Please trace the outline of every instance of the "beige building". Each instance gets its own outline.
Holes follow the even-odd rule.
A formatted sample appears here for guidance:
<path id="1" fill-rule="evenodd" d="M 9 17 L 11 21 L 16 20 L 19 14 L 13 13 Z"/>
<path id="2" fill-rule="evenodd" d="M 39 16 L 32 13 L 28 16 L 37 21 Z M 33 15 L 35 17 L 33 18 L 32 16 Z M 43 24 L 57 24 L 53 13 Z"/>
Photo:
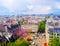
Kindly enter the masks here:
<path id="1" fill-rule="evenodd" d="M 33 25 L 29 24 L 26 24 L 22 25 L 22 28 L 28 29 L 29 32 L 37 32 L 38 30 L 38 25 Z"/>

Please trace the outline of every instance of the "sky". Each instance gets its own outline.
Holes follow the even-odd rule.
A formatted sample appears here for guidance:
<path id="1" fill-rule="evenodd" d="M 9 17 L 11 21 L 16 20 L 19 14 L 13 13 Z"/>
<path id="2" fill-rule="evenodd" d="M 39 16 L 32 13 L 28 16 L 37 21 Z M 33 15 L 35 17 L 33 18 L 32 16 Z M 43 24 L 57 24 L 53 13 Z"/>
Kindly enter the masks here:
<path id="1" fill-rule="evenodd" d="M 0 0 L 0 15 L 11 15 L 24 14 L 60 14 L 60 0 Z"/>

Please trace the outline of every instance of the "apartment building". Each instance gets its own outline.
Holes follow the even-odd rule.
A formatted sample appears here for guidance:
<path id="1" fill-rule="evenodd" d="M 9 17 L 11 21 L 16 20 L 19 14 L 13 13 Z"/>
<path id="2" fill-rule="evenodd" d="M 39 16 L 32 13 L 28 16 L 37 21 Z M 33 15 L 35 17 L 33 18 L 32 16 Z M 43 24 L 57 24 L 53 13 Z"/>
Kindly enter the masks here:
<path id="1" fill-rule="evenodd" d="M 47 20 L 46 25 L 46 31 L 45 29 L 46 33 L 46 37 L 48 43 L 54 36 L 55 36 L 60 39 L 60 18 L 59 18 L 56 16 L 52 16 Z"/>

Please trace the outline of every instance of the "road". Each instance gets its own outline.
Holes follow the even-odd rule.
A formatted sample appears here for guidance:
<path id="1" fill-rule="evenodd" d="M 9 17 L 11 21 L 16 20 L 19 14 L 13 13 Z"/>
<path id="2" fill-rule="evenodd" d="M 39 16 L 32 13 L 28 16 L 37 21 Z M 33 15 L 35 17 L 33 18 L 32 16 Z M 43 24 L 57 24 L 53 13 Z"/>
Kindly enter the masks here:
<path id="1" fill-rule="evenodd" d="M 29 45 L 32 46 L 44 46 L 44 44 L 46 41 L 45 35 L 44 37 L 42 34 L 39 34 L 38 38 L 37 36 L 35 40 L 32 40 L 36 43 L 33 45 Z"/>

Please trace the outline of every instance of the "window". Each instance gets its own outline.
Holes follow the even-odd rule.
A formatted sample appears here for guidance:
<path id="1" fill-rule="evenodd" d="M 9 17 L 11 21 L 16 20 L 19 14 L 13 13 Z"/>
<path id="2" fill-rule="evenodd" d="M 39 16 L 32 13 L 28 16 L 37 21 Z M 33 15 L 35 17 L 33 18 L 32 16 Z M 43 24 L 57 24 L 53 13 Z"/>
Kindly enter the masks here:
<path id="1" fill-rule="evenodd" d="M 53 38 L 53 35 L 49 35 L 49 38 Z"/>
<path id="2" fill-rule="evenodd" d="M 56 36 L 56 34 L 53 35 Z"/>
<path id="3" fill-rule="evenodd" d="M 53 40 L 51 39 L 53 38 L 49 38 L 49 41 Z"/>
<path id="4" fill-rule="evenodd" d="M 60 36 L 60 34 L 57 34 L 57 36 Z"/>
<path id="5" fill-rule="evenodd" d="M 55 23 L 55 26 L 58 26 L 59 24 L 60 23 Z"/>
<path id="6" fill-rule="evenodd" d="M 53 35 L 53 33 L 50 33 L 50 35 Z"/>
<path id="7" fill-rule="evenodd" d="M 57 37 L 58 39 L 60 38 L 58 37 Z"/>
<path id="8" fill-rule="evenodd" d="M 55 25 L 51 22 L 48 22 L 48 25 L 53 26 Z"/>

